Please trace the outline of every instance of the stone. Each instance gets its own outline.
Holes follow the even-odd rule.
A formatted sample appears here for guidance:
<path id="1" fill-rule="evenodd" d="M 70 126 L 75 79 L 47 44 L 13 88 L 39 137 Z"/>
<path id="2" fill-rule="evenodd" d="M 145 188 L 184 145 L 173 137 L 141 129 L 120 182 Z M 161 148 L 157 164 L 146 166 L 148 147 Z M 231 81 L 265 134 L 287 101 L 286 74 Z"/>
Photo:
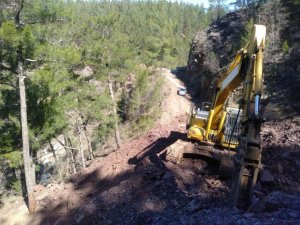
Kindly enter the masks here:
<path id="1" fill-rule="evenodd" d="M 300 126 L 300 117 L 295 118 L 293 119 L 293 123 L 294 123 L 298 126 Z"/>
<path id="2" fill-rule="evenodd" d="M 248 213 L 250 212 L 246 213 L 243 215 L 243 216 L 247 218 L 250 218 L 254 216 L 254 213 Z"/>
<path id="3" fill-rule="evenodd" d="M 261 176 L 260 175 L 260 180 L 265 183 L 269 183 L 274 182 L 275 178 L 274 180 L 274 177 L 268 169 L 264 169 L 266 170 L 263 170 Z"/>
<path id="4" fill-rule="evenodd" d="M 282 165 L 278 163 L 277 166 L 277 170 L 279 173 L 280 174 L 284 173 L 283 172 L 283 168 Z"/>
<path id="5" fill-rule="evenodd" d="M 300 218 L 300 212 L 293 211 L 288 213 L 291 218 L 296 218 L 294 219 L 299 218 Z"/>
<path id="6" fill-rule="evenodd" d="M 269 195 L 265 197 L 264 202 L 265 208 L 268 209 L 272 210 L 277 208 L 281 208 L 298 209 L 298 208 L 300 201 L 300 197 L 282 192 L 278 191 L 276 191 L 269 194 Z"/>
<path id="7" fill-rule="evenodd" d="M 254 195 L 262 199 L 265 195 L 263 195 L 265 194 L 259 191 L 256 191 L 255 189 L 254 194 Z"/>
<path id="8" fill-rule="evenodd" d="M 280 156 L 285 159 L 289 159 L 290 157 L 290 153 L 289 152 L 285 152 Z"/>
<path id="9" fill-rule="evenodd" d="M 221 181 L 219 180 L 209 179 L 205 179 L 205 181 L 208 185 L 210 188 L 218 188 L 223 187 L 223 185 Z"/>
<path id="10" fill-rule="evenodd" d="M 187 206 L 189 212 L 193 212 L 198 210 L 201 209 L 201 205 L 202 205 L 200 201 L 198 199 L 194 199 L 188 204 L 188 208 Z"/>
<path id="11" fill-rule="evenodd" d="M 172 204 L 176 207 L 179 207 L 180 205 L 177 200 L 173 199 L 172 201 L 171 199 Z"/>
<path id="12" fill-rule="evenodd" d="M 44 190 L 46 188 L 42 185 L 38 184 L 39 185 L 35 185 L 33 188 L 34 192 L 40 192 Z"/>
<path id="13" fill-rule="evenodd" d="M 166 174 L 165 172 L 162 178 L 162 179 L 167 180 L 171 178 L 172 178 L 173 175 L 169 172 L 166 172 Z"/>

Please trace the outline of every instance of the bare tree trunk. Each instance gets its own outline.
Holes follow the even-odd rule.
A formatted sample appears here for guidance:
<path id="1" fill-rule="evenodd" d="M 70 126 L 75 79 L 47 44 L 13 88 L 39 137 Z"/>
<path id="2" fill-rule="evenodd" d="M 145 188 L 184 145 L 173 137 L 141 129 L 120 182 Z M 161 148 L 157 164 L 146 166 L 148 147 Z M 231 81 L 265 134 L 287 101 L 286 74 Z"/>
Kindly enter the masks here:
<path id="1" fill-rule="evenodd" d="M 65 148 L 66 154 L 67 165 L 66 166 L 66 175 L 69 176 L 69 156 L 67 148 Z"/>
<path id="2" fill-rule="evenodd" d="M 66 169 L 67 176 L 69 176 L 69 166 L 70 162 L 69 157 L 70 154 L 69 151 L 72 151 L 67 148 L 68 144 L 67 139 L 65 135 L 66 134 L 63 134 L 64 142 L 64 147 L 66 154 L 66 158 L 67 162 Z"/>
<path id="3" fill-rule="evenodd" d="M 74 175 L 76 172 L 77 174 L 76 164 L 75 166 L 76 163 L 75 158 L 73 152 L 73 150 L 71 150 L 71 154 L 72 166 Z"/>
<path id="4" fill-rule="evenodd" d="M 32 214 L 35 212 L 36 206 L 36 201 L 35 199 L 33 187 L 35 183 L 35 177 L 33 176 L 34 170 L 34 166 L 32 160 L 30 156 L 29 143 L 28 127 L 27 120 L 27 114 L 26 95 L 24 79 L 23 63 L 19 59 L 18 67 L 18 71 L 20 102 L 21 119 L 22 135 L 23 152 L 24 168 L 26 186 L 28 198 L 28 205 L 29 213 Z"/>
<path id="5" fill-rule="evenodd" d="M 86 133 L 86 129 L 87 123 L 85 123 L 83 122 L 81 113 L 78 111 L 79 118 L 78 119 L 79 124 L 78 127 L 79 133 L 79 137 L 81 138 L 82 133 L 85 137 L 86 141 L 88 145 L 88 150 L 90 157 L 90 159 L 94 159 L 93 153 L 92 150 L 91 142 Z M 82 148 L 82 139 L 80 139 L 80 140 L 81 147 L 79 148 Z M 83 150 L 82 150 L 83 152 L 85 151 Z"/>
<path id="6" fill-rule="evenodd" d="M 79 135 L 80 147 L 79 151 L 80 149 L 80 152 L 82 164 L 83 169 L 87 168 L 86 167 L 84 154 L 84 150 L 83 148 L 81 134 L 82 136 L 82 130 L 83 129 L 79 128 Z M 78 125 L 81 126 L 81 125 L 82 124 Z"/>
<path id="7" fill-rule="evenodd" d="M 57 162 L 57 157 L 55 152 L 54 147 L 51 142 L 51 141 L 50 139 L 49 143 L 51 150 L 51 151 L 53 155 L 53 157 L 55 161 L 56 164 Z"/>
<path id="8" fill-rule="evenodd" d="M 69 173 L 69 165 L 71 162 L 71 167 L 73 171 L 73 173 L 76 173 L 77 172 L 75 164 L 75 158 L 74 160 L 73 150 L 75 150 L 75 148 L 70 147 L 70 142 L 66 134 L 63 134 L 64 139 L 64 143 L 63 147 L 64 147 L 66 151 L 67 163 L 68 163 L 67 166 L 67 170 Z M 63 144 L 62 142 L 61 144 Z M 69 158 L 70 156 L 70 160 Z M 72 175 L 72 172 L 71 173 Z"/>
<path id="9" fill-rule="evenodd" d="M 88 145 L 89 152 L 90 158 L 90 159 L 94 159 L 93 151 L 92 148 L 91 141 L 87 134 L 86 128 L 85 127 L 84 132 Z"/>
<path id="10" fill-rule="evenodd" d="M 113 104 L 113 111 L 115 119 L 115 138 L 118 149 L 120 148 L 122 143 L 121 142 L 119 129 L 118 125 L 118 121 L 116 105 L 115 101 L 114 94 L 112 86 L 112 84 L 109 80 L 108 87 L 109 85 L 109 90 Z"/>
<path id="11" fill-rule="evenodd" d="M 73 173 L 75 174 L 76 172 L 77 174 L 76 163 L 74 155 L 74 152 L 72 151 L 76 150 L 70 146 L 72 146 L 71 140 L 65 135 L 66 143 L 68 149 L 70 149 L 72 164 Z"/>

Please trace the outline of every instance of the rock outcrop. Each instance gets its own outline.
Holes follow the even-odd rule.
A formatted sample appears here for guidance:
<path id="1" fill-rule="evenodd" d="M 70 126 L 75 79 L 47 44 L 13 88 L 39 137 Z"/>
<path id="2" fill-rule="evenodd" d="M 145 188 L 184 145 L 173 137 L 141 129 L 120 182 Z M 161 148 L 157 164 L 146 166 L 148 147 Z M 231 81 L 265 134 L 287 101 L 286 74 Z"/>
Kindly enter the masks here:
<path id="1" fill-rule="evenodd" d="M 203 100 L 211 101 L 214 93 L 214 86 L 218 78 L 226 68 L 226 67 L 240 46 L 241 37 L 244 31 L 245 24 L 246 24 L 250 17 L 247 13 L 247 11 L 239 11 L 230 13 L 216 21 L 208 28 L 197 33 L 193 41 L 189 55 L 188 61 L 187 72 L 190 79 L 189 83 L 191 87 L 195 92 L 196 95 Z"/>
<path id="2" fill-rule="evenodd" d="M 190 89 L 194 90 L 194 97 L 202 101 L 211 101 L 214 94 L 214 86 L 220 75 L 224 72 L 238 50 L 242 47 L 243 41 L 251 20 L 257 23 L 266 25 L 267 29 L 267 35 L 264 66 L 264 81 L 265 89 L 262 98 L 266 119 L 282 119 L 288 117 L 299 115 L 300 111 L 300 95 L 296 93 L 300 87 L 300 59 L 299 55 L 300 29 L 296 24 L 300 17 L 298 12 L 291 1 L 271 1 L 259 7 L 248 10 L 244 10 L 232 12 L 214 22 L 210 27 L 203 31 L 197 33 L 192 43 L 189 55 L 187 69 L 188 81 Z M 284 43 L 287 43 L 284 48 Z M 288 19 L 289 17 L 294 19 Z"/>

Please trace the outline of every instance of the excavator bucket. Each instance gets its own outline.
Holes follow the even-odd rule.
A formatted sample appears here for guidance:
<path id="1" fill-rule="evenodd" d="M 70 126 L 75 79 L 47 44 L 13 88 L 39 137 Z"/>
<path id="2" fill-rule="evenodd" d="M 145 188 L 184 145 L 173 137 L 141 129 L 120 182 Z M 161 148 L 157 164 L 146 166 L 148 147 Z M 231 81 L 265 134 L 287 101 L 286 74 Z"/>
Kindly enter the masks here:
<path id="1" fill-rule="evenodd" d="M 233 161 L 233 157 L 232 157 L 235 153 L 231 151 L 220 151 L 219 149 L 215 149 L 213 146 L 201 145 L 196 145 L 192 143 L 181 140 L 177 140 L 177 141 L 168 147 L 162 152 L 165 156 L 165 160 L 171 162 L 175 164 L 180 164 L 182 158 L 193 158 L 208 159 L 213 160 L 219 163 L 219 175 L 224 178 L 229 178 L 232 174 L 234 165 Z"/>
<path id="2" fill-rule="evenodd" d="M 163 153 L 165 153 L 165 160 L 168 161 L 169 161 L 175 164 L 179 164 L 183 156 L 184 152 L 188 151 L 193 148 L 194 148 L 194 145 L 192 143 L 181 140 L 177 140 L 176 142 L 171 145 L 167 147 Z"/>

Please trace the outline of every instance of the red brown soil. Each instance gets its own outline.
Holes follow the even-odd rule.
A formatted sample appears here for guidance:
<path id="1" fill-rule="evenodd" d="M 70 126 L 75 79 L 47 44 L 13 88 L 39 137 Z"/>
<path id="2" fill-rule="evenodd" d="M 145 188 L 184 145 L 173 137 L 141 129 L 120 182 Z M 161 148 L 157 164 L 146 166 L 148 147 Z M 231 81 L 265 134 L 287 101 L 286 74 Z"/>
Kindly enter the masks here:
<path id="1" fill-rule="evenodd" d="M 69 182 L 51 186 L 47 188 L 48 196 L 39 201 L 39 209 L 28 223 L 32 225 L 53 224 L 214 224 L 222 218 L 226 218 L 224 224 L 241 224 L 235 222 L 236 218 L 243 222 L 242 224 L 268 224 L 270 215 L 280 223 L 290 222 L 294 225 L 300 218 L 298 208 L 300 201 L 299 191 L 300 175 L 296 172 L 300 169 L 299 138 L 300 130 L 295 119 L 266 123 L 262 131 L 264 147 L 263 155 L 264 171 L 268 170 L 273 178 L 272 182 L 259 180 L 254 196 L 254 204 L 247 213 L 232 210 L 227 207 L 227 199 L 229 191 L 229 182 L 218 179 L 216 165 L 210 164 L 201 160 L 184 159 L 179 166 L 161 159 L 160 154 L 165 148 L 179 139 L 185 140 L 184 128 L 185 116 L 174 117 L 173 123 L 165 126 L 159 125 L 145 134 L 124 144 L 122 148 L 106 157 L 97 159 L 85 170 L 70 177 Z"/>
<path id="2" fill-rule="evenodd" d="M 204 193 L 207 188 L 204 182 L 197 184 L 196 180 L 199 180 L 196 173 L 201 170 L 202 166 L 200 162 L 193 164 L 194 168 L 192 170 L 184 168 L 184 162 L 180 168 L 170 163 L 165 163 L 160 159 L 159 154 L 167 147 L 179 139 L 185 139 L 184 128 L 185 120 L 185 116 L 175 117 L 172 124 L 164 126 L 160 125 L 136 139 L 124 143 L 123 147 L 117 151 L 112 153 L 106 157 L 97 159 L 85 170 L 72 176 L 69 183 L 57 185 L 54 185 L 49 196 L 39 201 L 39 210 L 28 224 L 103 224 L 121 224 L 127 220 L 133 219 L 134 224 L 139 224 L 136 215 L 141 214 L 141 223 L 145 218 L 144 213 L 151 211 L 162 211 L 171 206 L 175 209 L 187 203 L 188 198 L 186 196 L 192 187 L 197 195 L 200 189 Z M 127 218 L 131 213 L 134 218 Z"/>

